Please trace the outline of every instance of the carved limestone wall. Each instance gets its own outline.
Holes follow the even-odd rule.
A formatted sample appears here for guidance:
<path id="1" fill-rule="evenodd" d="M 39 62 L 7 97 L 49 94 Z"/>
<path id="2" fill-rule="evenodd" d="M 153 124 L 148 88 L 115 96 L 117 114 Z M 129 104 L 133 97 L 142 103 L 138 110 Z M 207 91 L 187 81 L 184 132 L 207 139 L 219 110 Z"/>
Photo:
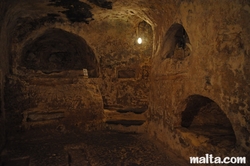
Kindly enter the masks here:
<path id="1" fill-rule="evenodd" d="M 7 79 L 6 88 L 6 107 L 8 123 L 8 127 L 12 127 L 12 131 L 23 129 L 29 129 L 34 127 L 47 125 L 55 128 L 62 126 L 68 129 L 73 128 L 87 129 L 92 129 L 88 127 L 97 128 L 102 121 L 103 117 L 103 106 L 102 97 L 99 88 L 96 83 L 97 80 L 83 77 L 82 71 L 69 71 L 65 73 L 69 76 L 66 76 L 61 74 L 55 74 L 45 75 L 38 77 L 32 77 L 24 78 L 19 76 L 9 75 Z"/>
<path id="2" fill-rule="evenodd" d="M 62 75 L 65 79 L 69 78 L 63 73 L 70 70 L 77 72 L 85 68 L 88 70 L 89 78 L 100 78 L 94 83 L 99 88 L 103 103 L 102 108 L 123 109 L 137 108 L 139 109 L 148 107 L 149 77 L 151 65 L 150 63 L 152 54 L 153 32 L 151 26 L 146 22 L 136 16 L 128 16 L 130 21 L 125 18 L 109 19 L 102 19 L 91 22 L 91 26 L 85 23 L 69 23 L 51 14 L 46 16 L 21 16 L 14 29 L 11 48 L 10 73 L 9 78 L 17 76 L 18 81 L 10 82 L 8 80 L 6 84 L 8 91 L 16 91 L 14 84 L 17 83 L 17 87 L 22 85 L 23 89 L 19 90 L 20 95 L 30 88 L 30 84 L 27 83 L 26 77 L 32 80 L 52 75 Z M 24 110 L 34 107 L 35 102 L 24 102 L 22 105 L 26 107 Z M 21 103 L 15 97 L 11 97 L 10 102 L 16 104 Z M 143 39 L 143 44 L 139 45 L 136 41 L 139 36 Z M 18 121 L 22 121 L 22 111 L 19 111 Z M 12 93 L 7 93 L 6 95 L 7 99 Z M 11 112 L 16 109 L 10 107 Z M 38 80 L 35 84 L 40 84 Z M 32 96 L 27 97 L 32 99 Z M 25 82 L 21 84 L 19 82 Z M 80 91 L 76 94 L 80 94 Z"/>
<path id="3" fill-rule="evenodd" d="M 244 23 L 249 21 L 249 4 L 245 1 L 241 3 L 230 1 L 229 3 L 210 1 L 197 1 L 193 2 L 187 1 L 182 1 L 177 9 L 178 13 L 174 17 L 171 12 L 163 14 L 158 22 L 162 21 L 160 28 L 156 28 L 156 41 L 160 41 L 153 58 L 151 77 L 152 84 L 150 92 L 150 102 L 149 117 L 150 121 L 149 130 L 151 135 L 158 138 L 177 151 L 188 160 L 190 156 L 200 156 L 206 153 L 216 154 L 225 156 L 234 155 L 249 156 L 250 127 L 249 110 L 249 64 L 249 50 L 250 46 L 249 25 Z M 189 38 L 191 46 L 191 50 L 190 55 L 183 58 L 176 59 L 172 56 L 164 58 L 171 49 L 170 45 L 175 43 L 175 37 L 172 38 L 172 44 L 169 40 L 169 30 L 173 32 L 171 28 L 177 23 L 183 26 Z M 187 114 L 193 116 L 190 121 L 197 126 L 199 120 L 199 126 L 202 133 L 196 132 L 184 124 L 185 118 Z M 215 138 L 213 133 L 206 133 L 211 129 L 217 131 L 221 134 L 221 140 Z M 227 131 L 220 128 L 221 124 L 217 124 L 215 120 L 219 121 L 230 126 Z M 209 121 L 216 123 L 212 128 L 207 128 L 210 124 L 206 123 L 211 115 L 215 119 Z M 192 107 L 190 112 L 185 115 L 185 111 Z M 164 20 L 165 17 L 174 19 L 172 20 Z M 204 104 L 206 100 L 213 104 Z M 196 95 L 197 99 L 191 98 Z M 212 108 L 211 105 L 218 105 Z M 204 106 L 199 106 L 202 102 Z M 208 5 L 212 8 L 207 9 Z"/>

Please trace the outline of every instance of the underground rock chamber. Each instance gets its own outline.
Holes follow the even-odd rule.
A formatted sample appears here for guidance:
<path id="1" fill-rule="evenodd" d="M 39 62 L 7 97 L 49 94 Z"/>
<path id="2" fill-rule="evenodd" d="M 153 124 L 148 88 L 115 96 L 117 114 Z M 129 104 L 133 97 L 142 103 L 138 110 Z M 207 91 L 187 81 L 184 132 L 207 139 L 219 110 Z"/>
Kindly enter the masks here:
<path id="1" fill-rule="evenodd" d="M 249 95 L 248 80 L 249 74 L 248 27 L 246 23 L 249 19 L 249 4 L 247 0 L 224 3 L 220 1 L 167 1 L 136 1 L 110 0 L 47 0 L 33 2 L 29 0 L 15 0 L 1 2 L 1 21 L 1 70 L 1 106 L 3 125 L 6 119 L 12 125 L 8 130 L 13 130 L 12 126 L 17 126 L 25 119 L 27 124 L 36 123 L 53 120 L 63 120 L 66 116 L 70 119 L 68 123 L 73 122 L 73 128 L 78 128 L 80 120 L 75 124 L 75 118 L 71 120 L 68 116 L 66 108 L 88 109 L 80 102 L 88 97 L 91 106 L 94 101 L 102 113 L 104 108 L 113 113 L 111 118 L 125 116 L 130 120 L 131 115 L 139 119 L 144 112 L 127 104 L 134 100 L 136 105 L 146 106 L 144 125 L 133 125 L 129 127 L 145 127 L 144 131 L 157 141 L 161 141 L 166 144 L 161 148 L 171 148 L 179 157 L 200 156 L 210 148 L 215 152 L 211 154 L 223 157 L 227 155 L 249 156 L 250 141 L 249 132 Z M 77 155 L 85 155 L 87 142 L 81 147 L 67 146 L 66 151 L 61 150 L 67 165 L 75 165 Z M 144 19 L 152 28 L 151 48 L 144 38 L 139 46 L 136 42 L 137 37 L 141 37 L 138 23 Z M 188 137 L 190 134 L 207 138 L 205 143 L 195 145 L 187 141 L 194 137 Z M 114 147 L 114 151 L 105 150 L 108 159 L 117 153 L 115 143 L 110 140 L 110 145 Z M 52 127 L 60 133 L 53 138 L 60 138 L 62 131 L 62 136 L 67 129 Z M 89 79 L 82 79 L 83 67 L 88 69 Z M 45 157 L 53 159 L 60 155 L 53 156 L 56 145 Z M 91 50 L 79 37 L 84 38 L 91 47 L 96 55 L 93 55 Z M 86 120 L 96 119 L 95 115 L 85 113 L 84 117 L 90 116 Z M 88 139 L 97 138 L 102 140 L 103 136 L 98 133 Z M 93 93 L 98 85 L 102 93 Z M 117 143 L 127 135 L 118 135 Z M 98 103 L 93 98 L 89 98 L 93 94 L 98 96 Z M 188 144 L 183 146 L 180 137 Z M 127 144 L 128 151 L 132 152 L 130 148 L 132 144 Z M 20 115 L 26 110 L 25 118 Z M 183 135 L 177 131 L 181 127 Z M 79 57 L 81 53 L 89 56 Z M 117 126 L 125 121 L 119 120 Z M 126 164 L 136 165 L 134 161 Z M 37 150 L 43 147 L 37 144 Z M 100 161 L 106 157 L 100 155 Z M 52 111 L 46 114 L 41 111 Z M 31 139 L 36 135 L 29 134 Z M 2 130 L 3 135 L 5 131 L 5 125 Z M 86 154 L 87 158 L 94 154 Z M 80 79 L 84 80 L 77 86 Z M 44 147 L 49 147 L 46 141 Z M 29 149 L 24 144 L 23 149 Z M 73 93 L 81 97 L 76 98 Z M 46 133 L 41 136 L 50 136 Z M 187 137 L 182 137 L 187 132 Z M 157 153 L 151 156 L 157 157 Z M 145 153 L 149 150 L 144 148 Z M 203 96 L 192 94 L 203 94 Z M 92 8 L 84 7 L 88 5 Z M 77 44 L 77 48 L 72 47 Z"/>
<path id="2" fill-rule="evenodd" d="M 100 165 L 108 163 L 104 165 L 113 165 L 116 163 L 125 163 L 123 165 L 165 165 L 165 163 L 170 163 L 166 158 L 162 152 L 158 150 L 154 152 L 149 145 L 150 141 L 144 142 L 146 139 L 139 140 L 140 134 L 128 133 L 124 134 L 111 132 L 107 133 L 96 132 L 84 134 L 67 133 L 67 130 L 61 129 L 50 134 L 50 130 L 46 131 L 46 128 L 41 127 L 41 130 L 46 132 L 37 133 L 35 123 L 48 120 L 55 118 L 60 119 L 67 118 L 65 112 L 70 111 L 64 109 L 72 106 L 70 100 L 79 101 L 79 99 L 72 95 L 73 93 L 79 95 L 83 94 L 85 98 L 89 97 L 88 93 L 88 86 L 85 88 L 84 84 L 75 85 L 75 82 L 63 75 L 59 77 L 55 77 L 59 73 L 67 72 L 69 70 L 78 70 L 86 67 L 90 71 L 98 71 L 95 65 L 95 61 L 90 61 L 93 66 L 79 65 L 73 65 L 75 59 L 79 58 L 70 55 L 76 55 L 73 49 L 68 48 L 69 42 L 61 43 L 52 38 L 57 36 L 49 32 L 54 31 L 60 35 L 68 35 L 60 30 L 50 30 L 25 48 L 21 61 L 20 66 L 25 68 L 29 71 L 38 71 L 34 78 L 21 79 L 21 87 L 28 85 L 28 93 L 24 92 L 22 93 L 32 98 L 30 103 L 35 103 L 35 101 L 46 101 L 46 105 L 42 102 L 36 106 L 26 105 L 26 110 L 27 126 L 31 126 L 34 122 L 34 129 L 30 129 L 22 138 L 26 137 L 25 141 L 21 140 L 17 140 L 18 146 L 9 147 L 5 162 L 7 163 L 14 163 L 18 166 L 22 162 L 26 164 L 49 165 L 75 165 L 79 163 L 87 163 L 82 165 L 86 165 L 90 162 L 97 163 L 95 165 Z M 141 114 L 148 108 L 144 107 L 139 109 L 131 110 L 118 109 L 117 112 Z M 39 113 L 39 110 L 44 109 L 57 110 L 59 107 L 61 112 L 51 112 L 48 114 Z M 72 113 L 68 118 L 74 123 L 83 118 L 78 115 L 71 117 Z M 53 92 L 54 95 L 40 95 L 39 92 Z M 96 77 L 95 72 L 89 73 L 91 77 Z M 96 104 L 101 103 L 101 97 L 99 101 L 95 98 Z M 84 108 L 84 105 L 79 104 L 79 110 Z M 90 99 L 89 105 L 93 106 L 93 100 Z M 92 114 L 85 114 L 85 118 Z M 85 120 L 96 118 L 89 117 Z M 64 94 L 68 97 L 64 100 Z M 97 105 L 100 109 L 103 105 Z M 29 96 L 31 93 L 36 96 Z M 19 158 L 11 157 L 15 155 Z M 84 88 L 81 92 L 80 87 Z M 65 91 L 69 92 L 67 96 Z M 54 43 L 58 44 L 50 46 Z M 49 40 L 49 43 L 45 42 Z M 14 89 L 12 91 L 18 91 Z M 46 99 L 52 99 L 49 101 Z M 80 140 L 82 142 L 76 142 Z M 26 100 L 22 98 L 21 100 Z M 65 105 L 60 105 L 64 103 Z"/>
<path id="3" fill-rule="evenodd" d="M 198 95 L 190 95 L 186 100 L 186 106 L 185 110 L 181 113 L 181 127 L 188 129 L 188 132 L 203 136 L 209 139 L 207 143 L 220 148 L 232 149 L 235 146 L 236 140 L 235 134 L 233 129 L 231 123 L 225 114 L 216 102 L 206 97 Z"/>

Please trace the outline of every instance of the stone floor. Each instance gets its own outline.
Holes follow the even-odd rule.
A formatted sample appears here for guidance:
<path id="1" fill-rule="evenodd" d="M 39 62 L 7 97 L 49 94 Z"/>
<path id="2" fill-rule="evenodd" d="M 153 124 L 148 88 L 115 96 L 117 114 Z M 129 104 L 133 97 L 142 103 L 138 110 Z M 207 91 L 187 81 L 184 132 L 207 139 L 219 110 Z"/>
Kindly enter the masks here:
<path id="1" fill-rule="evenodd" d="M 159 143 L 143 134 L 127 133 L 122 133 L 111 131 L 95 131 L 89 132 L 69 131 L 71 132 L 55 130 L 30 130 L 11 137 L 7 142 L 6 146 L 1 155 L 2 166 L 140 166 L 138 165 L 147 166 L 179 166 L 188 165 L 185 161 L 167 150 Z"/>

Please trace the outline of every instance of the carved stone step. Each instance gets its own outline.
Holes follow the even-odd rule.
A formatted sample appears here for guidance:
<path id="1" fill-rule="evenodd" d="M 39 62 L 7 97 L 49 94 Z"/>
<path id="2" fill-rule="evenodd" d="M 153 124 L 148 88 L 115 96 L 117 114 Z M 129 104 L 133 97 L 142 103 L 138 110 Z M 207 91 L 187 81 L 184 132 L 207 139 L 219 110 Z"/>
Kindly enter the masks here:
<path id="1" fill-rule="evenodd" d="M 142 121 L 146 120 L 145 115 L 143 114 L 136 114 L 131 112 L 121 113 L 115 110 L 112 110 L 104 109 L 104 121 L 115 120 L 144 120 Z"/>
<path id="2" fill-rule="evenodd" d="M 118 112 L 115 110 L 110 110 L 104 109 L 104 122 L 106 122 L 108 124 L 120 124 L 125 126 L 138 125 L 142 125 L 146 120 L 144 114 L 137 114 L 130 112 L 122 113 Z"/>
<path id="3" fill-rule="evenodd" d="M 125 107 L 120 108 L 122 107 L 109 106 L 105 106 L 104 109 L 111 110 L 116 110 L 118 112 L 123 113 L 132 112 L 136 114 L 141 114 L 148 110 L 148 106 L 131 107 L 127 107 L 123 108 Z"/>
<path id="4" fill-rule="evenodd" d="M 29 122 L 43 121 L 56 119 L 60 119 L 64 117 L 64 112 L 60 111 L 56 111 L 58 112 L 35 112 L 29 113 L 28 112 L 26 121 Z"/>
<path id="5" fill-rule="evenodd" d="M 23 118 L 22 125 L 25 129 L 29 129 L 32 125 L 32 127 L 42 126 L 54 123 L 56 123 L 60 120 L 64 118 L 65 118 L 65 110 L 61 109 L 57 110 L 49 110 L 45 108 L 44 109 L 40 109 L 40 107 L 36 108 L 35 108 L 27 110 L 23 112 Z"/>
<path id="6" fill-rule="evenodd" d="M 142 125 L 145 121 L 143 120 L 110 120 L 105 122 L 108 124 L 120 124 L 124 126 L 138 125 Z"/>

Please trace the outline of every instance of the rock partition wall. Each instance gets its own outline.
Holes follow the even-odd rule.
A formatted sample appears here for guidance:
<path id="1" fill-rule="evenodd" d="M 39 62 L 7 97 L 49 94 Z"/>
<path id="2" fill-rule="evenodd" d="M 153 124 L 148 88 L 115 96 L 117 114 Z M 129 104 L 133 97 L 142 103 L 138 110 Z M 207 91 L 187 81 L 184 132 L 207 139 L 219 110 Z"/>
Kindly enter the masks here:
<path id="1" fill-rule="evenodd" d="M 166 10 L 162 10 L 162 16 L 158 19 L 155 17 L 160 26 L 155 28 L 156 36 L 154 41 L 160 41 L 155 50 L 153 60 L 151 76 L 152 84 L 150 92 L 150 109 L 149 107 L 150 121 L 149 130 L 152 136 L 156 137 L 169 145 L 188 160 L 190 156 L 204 156 L 205 153 L 217 154 L 219 156 L 249 156 L 250 127 L 249 98 L 250 87 L 249 78 L 249 51 L 250 45 L 249 24 L 245 23 L 249 21 L 250 10 L 249 1 L 211 1 L 182 1 L 177 8 L 174 3 L 161 8 L 171 8 L 176 10 L 175 14 Z M 222 119 L 228 119 L 227 124 L 232 126 L 233 132 L 236 138 L 236 145 L 220 147 L 212 145 L 209 138 L 205 137 L 201 134 L 197 134 L 181 126 L 182 113 L 187 107 L 187 99 L 193 95 L 206 97 L 221 108 L 216 111 L 210 110 L 206 110 L 215 120 L 220 117 L 217 112 L 221 110 L 224 115 Z M 167 35 L 170 28 L 177 23 L 181 24 L 185 29 L 190 40 L 191 48 L 191 53 L 188 57 L 174 59 L 174 56 L 168 58 L 164 58 L 169 46 L 164 42 L 168 40 Z M 214 125 L 213 129 L 221 134 L 224 132 Z M 200 103 L 199 101 L 192 103 L 197 107 Z M 207 133 L 207 128 L 203 127 L 203 133 Z M 203 121 L 202 125 L 209 116 L 208 115 Z M 167 20 L 163 18 L 172 18 Z"/>
<path id="2" fill-rule="evenodd" d="M 11 132 L 16 132 L 17 130 L 28 129 L 44 126 L 51 126 L 54 128 L 62 127 L 68 129 L 78 128 L 84 130 L 94 129 L 98 128 L 103 118 L 103 106 L 102 97 L 99 88 L 96 83 L 96 80 L 83 78 L 82 71 L 67 71 L 70 77 L 54 74 L 35 77 L 30 77 L 26 78 L 18 76 L 10 75 L 7 78 L 5 94 L 7 116 L 8 122 L 8 127 L 11 128 Z"/>
<path id="3" fill-rule="evenodd" d="M 119 108 L 128 107 L 138 107 L 147 106 L 148 104 L 149 80 L 149 76 L 151 65 L 153 34 L 151 26 L 145 22 L 143 27 L 139 28 L 140 23 L 143 21 L 135 17 L 136 18 L 131 18 L 130 22 L 126 22 L 123 20 L 113 20 L 101 23 L 100 26 L 103 28 L 100 33 L 101 34 L 106 32 L 106 36 L 101 36 L 98 44 L 97 51 L 104 56 L 100 56 L 100 76 L 103 81 L 100 86 L 102 92 L 104 103 L 104 107 L 108 108 L 111 107 Z M 140 46 L 136 41 L 138 37 L 142 37 L 143 42 Z"/>

